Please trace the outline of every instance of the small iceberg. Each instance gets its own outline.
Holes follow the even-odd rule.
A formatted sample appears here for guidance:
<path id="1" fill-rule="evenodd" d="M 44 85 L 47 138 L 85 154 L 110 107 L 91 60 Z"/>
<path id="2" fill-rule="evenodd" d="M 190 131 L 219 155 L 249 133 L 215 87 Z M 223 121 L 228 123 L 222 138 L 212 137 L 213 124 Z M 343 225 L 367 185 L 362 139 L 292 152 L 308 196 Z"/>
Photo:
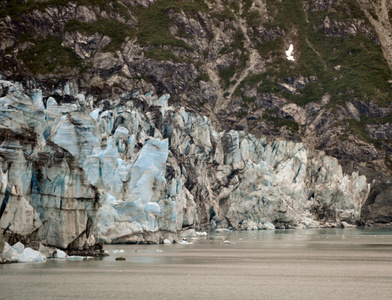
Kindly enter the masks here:
<path id="1" fill-rule="evenodd" d="M 66 257 L 66 260 L 79 261 L 85 260 L 83 259 L 86 257 L 80 256 L 70 256 Z"/>
<path id="2" fill-rule="evenodd" d="M 196 232 L 196 235 L 199 237 L 203 237 L 207 236 L 207 232 Z"/>
<path id="3" fill-rule="evenodd" d="M 181 245 L 189 245 L 194 243 L 191 243 L 185 240 L 184 240 L 177 242 Z"/>
<path id="4" fill-rule="evenodd" d="M 228 241 L 230 240 L 226 240 L 222 243 L 225 244 L 235 244 L 235 243 Z"/>
<path id="5" fill-rule="evenodd" d="M 46 256 L 41 253 L 38 251 L 34 250 L 31 248 L 25 248 L 22 253 L 18 255 L 18 262 L 22 263 L 33 262 L 43 262 L 47 260 Z"/>
<path id="6" fill-rule="evenodd" d="M 65 259 L 67 256 L 66 252 L 65 252 L 61 250 L 57 249 L 54 253 L 54 258 L 61 259 Z"/>

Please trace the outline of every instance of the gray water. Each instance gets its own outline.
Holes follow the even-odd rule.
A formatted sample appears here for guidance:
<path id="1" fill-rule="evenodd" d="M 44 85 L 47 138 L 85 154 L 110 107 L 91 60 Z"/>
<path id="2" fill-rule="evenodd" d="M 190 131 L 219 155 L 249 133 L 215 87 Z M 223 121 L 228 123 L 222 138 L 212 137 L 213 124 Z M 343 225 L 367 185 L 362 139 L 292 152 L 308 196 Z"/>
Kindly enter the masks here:
<path id="1" fill-rule="evenodd" d="M 222 233 L 200 238 L 191 245 L 109 245 L 104 248 L 110 252 L 110 257 L 85 261 L 50 261 L 40 263 L 0 265 L 0 299 L 392 299 L 392 228 L 371 228 L 367 229 L 286 230 Z M 127 261 L 114 261 L 117 256 L 124 256 Z M 126 252 L 114 254 L 113 250 L 122 249 Z M 223 240 L 229 240 L 235 244 L 223 244 Z"/>

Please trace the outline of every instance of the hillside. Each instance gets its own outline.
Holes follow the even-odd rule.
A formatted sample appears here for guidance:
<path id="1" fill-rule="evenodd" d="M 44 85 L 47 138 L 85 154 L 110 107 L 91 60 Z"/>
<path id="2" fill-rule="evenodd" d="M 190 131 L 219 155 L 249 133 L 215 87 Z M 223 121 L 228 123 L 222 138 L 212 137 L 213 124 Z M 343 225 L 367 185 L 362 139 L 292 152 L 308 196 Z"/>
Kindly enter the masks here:
<path id="1" fill-rule="evenodd" d="M 3 195 L 9 187 L 14 198 L 24 197 L 27 207 L 39 217 L 30 221 L 39 232 L 53 232 L 53 245 L 63 248 L 94 247 L 95 240 L 90 239 L 99 223 L 98 210 L 106 206 L 111 213 L 100 216 L 111 221 L 101 227 L 102 240 L 134 241 L 135 235 L 124 237 L 114 227 L 152 236 L 136 236 L 141 241 L 160 240 L 154 233 L 158 230 L 172 234 L 183 228 L 229 227 L 234 229 L 261 228 L 272 222 L 278 228 L 301 226 L 344 226 L 342 222 L 353 224 L 387 223 L 392 221 L 392 15 L 392 3 L 385 0 L 217 0 L 117 0 L 113 1 L 91 0 L 58 1 L 9 0 L 0 2 L 0 65 L 1 134 L 0 163 L 4 178 Z M 84 206 L 82 216 L 58 215 L 63 224 L 76 217 L 78 237 L 71 228 L 50 227 L 48 213 L 64 210 L 62 202 L 70 199 L 75 207 Z M 111 162 L 107 178 L 96 165 L 105 154 Z M 117 216 L 129 212 L 127 204 L 137 208 L 122 225 L 117 226 Z M 155 173 L 146 179 L 142 168 Z M 151 190 L 138 185 L 141 177 Z M 144 215 L 138 226 L 130 222 Z M 26 172 L 26 183 L 17 176 Z M 58 231 L 66 231 L 62 237 L 55 236 Z M 57 190 L 60 184 L 65 184 L 64 190 Z"/>
<path id="2" fill-rule="evenodd" d="M 30 1 L 1 1 L 1 70 L 7 78 L 30 80 L 36 85 L 50 87 L 70 79 L 76 82 L 80 88 L 103 98 L 130 90 L 171 94 L 173 103 L 186 106 L 209 116 L 219 128 L 230 128 L 248 131 L 257 135 L 270 135 L 287 139 L 302 140 L 340 159 L 353 160 L 390 173 L 391 136 L 389 123 L 392 119 L 391 95 L 392 73 L 390 6 L 385 0 L 375 4 L 371 1 L 274 1 L 177 1 L 173 0 L 151 1 Z M 285 54 L 293 46 L 292 61 Z"/>

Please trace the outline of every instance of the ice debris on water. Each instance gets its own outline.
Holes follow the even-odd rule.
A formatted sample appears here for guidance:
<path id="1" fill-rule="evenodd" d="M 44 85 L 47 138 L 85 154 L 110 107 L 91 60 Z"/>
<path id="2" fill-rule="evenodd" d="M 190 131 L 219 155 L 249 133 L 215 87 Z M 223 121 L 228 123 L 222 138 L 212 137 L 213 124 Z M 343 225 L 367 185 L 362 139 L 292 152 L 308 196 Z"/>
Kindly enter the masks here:
<path id="1" fill-rule="evenodd" d="M 34 250 L 31 248 L 25 248 L 22 253 L 18 255 L 18 262 L 24 263 L 27 262 L 42 262 L 46 261 L 47 257 L 38 251 Z"/>
<path id="2" fill-rule="evenodd" d="M 170 240 L 166 239 L 162 242 L 167 245 L 173 244 L 172 243 Z"/>
<path id="3" fill-rule="evenodd" d="M 18 254 L 22 254 L 22 253 L 25 248 L 25 246 L 20 242 L 18 242 L 12 246 L 12 250 L 13 248 Z"/>
<path id="4" fill-rule="evenodd" d="M 194 244 L 185 240 L 182 240 L 178 242 L 180 245 L 187 245 Z"/>
<path id="5" fill-rule="evenodd" d="M 196 232 L 196 235 L 200 237 L 202 237 L 207 236 L 207 232 Z"/>
<path id="6" fill-rule="evenodd" d="M 69 256 L 65 258 L 67 259 L 65 260 L 80 261 L 86 259 L 82 256 Z"/>
<path id="7" fill-rule="evenodd" d="M 63 259 L 65 259 L 67 256 L 66 252 L 65 252 L 61 250 L 57 249 L 54 253 L 54 258 Z"/>
<path id="8" fill-rule="evenodd" d="M 25 247 L 21 242 L 18 242 L 12 246 L 5 242 L 3 252 L 1 257 L 0 255 L 0 261 L 7 262 L 17 262 L 21 263 L 38 262 L 45 262 L 49 258 L 59 259 L 63 259 L 68 258 L 66 252 L 59 249 L 44 246 L 40 243 L 39 250 L 35 250 L 29 247 Z"/>

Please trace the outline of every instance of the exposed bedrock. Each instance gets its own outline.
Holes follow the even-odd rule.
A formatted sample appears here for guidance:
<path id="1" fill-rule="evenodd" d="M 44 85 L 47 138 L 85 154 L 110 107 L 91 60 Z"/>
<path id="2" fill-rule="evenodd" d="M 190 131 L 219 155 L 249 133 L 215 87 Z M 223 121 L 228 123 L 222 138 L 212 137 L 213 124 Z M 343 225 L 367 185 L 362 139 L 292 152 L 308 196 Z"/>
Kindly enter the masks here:
<path id="1" fill-rule="evenodd" d="M 99 240 L 109 243 L 142 242 L 159 242 L 165 239 L 176 239 L 176 232 L 185 228 L 204 230 L 216 228 L 247 229 L 300 228 L 327 226 L 344 226 L 358 222 L 371 188 L 367 178 L 355 172 L 344 173 L 338 160 L 297 142 L 259 138 L 241 131 L 215 131 L 208 118 L 182 108 L 168 106 L 169 94 L 159 98 L 153 95 L 124 94 L 117 99 L 110 99 L 110 104 L 79 93 L 72 85 L 51 95 L 42 95 L 41 90 L 25 90 L 20 84 L 1 80 L 0 117 L 1 142 L 0 149 L 0 198 L 5 207 L 0 223 L 6 242 L 21 240 L 28 242 L 36 241 L 70 251 L 92 251 Z M 7 191 L 8 186 L 9 199 L 5 202 Z M 377 203 L 384 203 L 380 196 Z"/>

